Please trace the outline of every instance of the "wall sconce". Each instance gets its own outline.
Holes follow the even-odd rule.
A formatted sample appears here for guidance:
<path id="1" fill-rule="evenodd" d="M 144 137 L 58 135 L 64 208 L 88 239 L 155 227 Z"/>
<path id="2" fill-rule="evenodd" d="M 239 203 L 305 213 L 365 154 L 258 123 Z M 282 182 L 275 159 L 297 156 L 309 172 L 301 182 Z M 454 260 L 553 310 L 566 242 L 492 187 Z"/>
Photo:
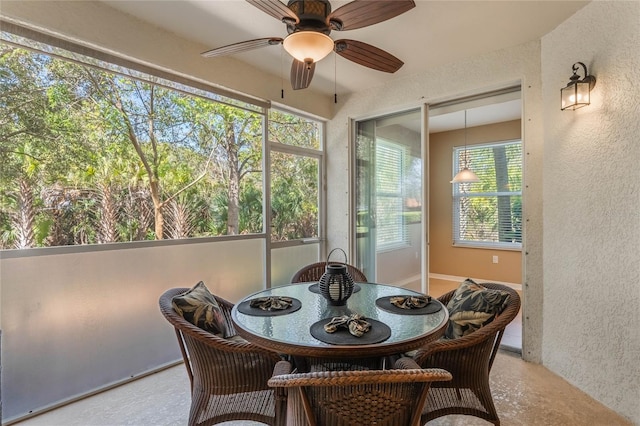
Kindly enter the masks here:
<path id="1" fill-rule="evenodd" d="M 590 92 L 596 84 L 596 78 L 588 74 L 587 68 L 584 63 L 578 62 L 572 65 L 573 74 L 570 78 L 570 81 L 567 86 L 561 89 L 561 110 L 569 109 L 574 110 L 590 104 Z M 580 77 L 577 73 L 580 65 L 583 69 L 584 73 L 584 78 L 580 79 Z"/>

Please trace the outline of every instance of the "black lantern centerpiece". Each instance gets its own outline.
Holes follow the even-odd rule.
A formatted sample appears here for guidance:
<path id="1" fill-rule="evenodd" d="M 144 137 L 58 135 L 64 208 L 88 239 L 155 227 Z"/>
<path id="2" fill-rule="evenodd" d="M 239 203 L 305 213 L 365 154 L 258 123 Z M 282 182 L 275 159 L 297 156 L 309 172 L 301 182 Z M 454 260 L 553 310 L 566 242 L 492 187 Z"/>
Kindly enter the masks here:
<path id="1" fill-rule="evenodd" d="M 338 248 L 331 251 L 327 258 L 325 272 L 321 277 L 319 283 L 319 288 L 320 292 L 327 300 L 332 305 L 337 306 L 341 306 L 345 305 L 347 300 L 353 293 L 354 283 L 353 279 L 347 270 L 347 254 L 341 249 Z M 345 263 L 333 262 L 330 261 L 331 254 L 337 250 L 341 250 L 345 258 Z"/>

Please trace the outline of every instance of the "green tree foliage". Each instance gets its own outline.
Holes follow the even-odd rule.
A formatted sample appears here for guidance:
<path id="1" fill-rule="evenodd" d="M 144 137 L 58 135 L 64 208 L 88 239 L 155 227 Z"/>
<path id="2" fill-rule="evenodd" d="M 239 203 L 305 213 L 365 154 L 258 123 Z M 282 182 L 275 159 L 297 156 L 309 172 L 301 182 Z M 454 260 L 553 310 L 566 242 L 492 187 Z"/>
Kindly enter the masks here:
<path id="1" fill-rule="evenodd" d="M 460 199 L 462 215 L 460 222 L 460 233 L 461 239 L 472 241 L 483 241 L 509 243 L 522 243 L 522 208 L 521 195 L 511 195 L 510 192 L 520 192 L 522 188 L 522 143 L 510 143 L 470 149 L 471 167 L 481 180 L 477 183 L 465 184 L 468 188 L 464 191 L 469 195 Z M 460 151 L 460 162 L 465 152 Z"/>
<path id="2" fill-rule="evenodd" d="M 43 199 L 37 196 L 38 184 L 52 184 L 68 170 L 76 168 L 86 160 L 89 149 L 84 143 L 82 121 L 78 119 L 78 104 L 63 85 L 57 83 L 51 71 L 55 60 L 43 55 L 36 55 L 26 51 L 2 44 L 0 48 L 0 162 L 2 166 L 0 173 L 0 207 L 6 220 L 0 224 L 3 246 L 26 248 L 41 244 L 44 239 L 42 230 L 49 229 L 53 218 L 44 213 Z"/>
<path id="3" fill-rule="evenodd" d="M 143 79 L 122 69 L 117 72 L 65 60 L 0 43 L 0 237 L 0 248 L 21 248 L 78 244 L 94 244 L 168 238 L 181 238 L 263 232 L 262 146 L 263 118 L 261 114 L 174 89 L 171 82 Z M 279 239 L 317 235 L 317 163 L 278 164 L 282 172 L 272 188 L 281 223 L 277 224 Z M 319 132 L 316 124 L 290 114 L 274 112 L 273 133 L 280 142 L 319 148 Z M 315 195 L 309 195 L 309 188 L 314 185 Z"/>
<path id="4" fill-rule="evenodd" d="M 318 198 L 319 194 L 318 181 L 318 161 L 310 158 L 281 153 L 272 153 L 272 225 L 271 236 L 272 240 L 277 241 L 304 238 L 318 237 Z"/>

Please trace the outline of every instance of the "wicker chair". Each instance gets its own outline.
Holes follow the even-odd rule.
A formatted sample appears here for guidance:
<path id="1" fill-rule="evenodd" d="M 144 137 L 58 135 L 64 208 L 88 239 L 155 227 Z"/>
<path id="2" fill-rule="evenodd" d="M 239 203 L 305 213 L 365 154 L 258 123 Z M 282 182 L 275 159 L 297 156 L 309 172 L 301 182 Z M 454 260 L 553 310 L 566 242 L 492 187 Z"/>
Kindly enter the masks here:
<path id="1" fill-rule="evenodd" d="M 377 358 L 353 360 L 348 363 L 333 361 L 326 359 L 319 359 L 295 357 L 296 366 L 299 370 L 307 372 L 312 371 L 343 369 L 365 369 L 378 368 L 381 364 L 381 360 Z M 291 279 L 291 283 L 299 283 L 319 281 L 326 269 L 327 261 L 310 264 L 305 266 L 296 272 Z M 365 283 L 369 281 L 364 273 L 354 266 L 349 264 L 345 264 L 348 272 L 355 282 Z"/>
<path id="2" fill-rule="evenodd" d="M 294 274 L 291 280 L 291 283 L 311 282 L 319 281 L 322 276 L 325 272 L 327 262 L 319 262 L 305 266 Z M 348 273 L 349 273 L 355 282 L 368 282 L 368 280 L 364 273 L 354 266 L 346 263 Z"/>
<path id="3" fill-rule="evenodd" d="M 159 303 L 161 312 L 174 327 L 191 384 L 191 406 L 188 425 L 211 425 L 232 420 L 252 420 L 271 425 L 284 425 L 286 410 L 286 392 L 268 387 L 267 382 L 271 376 L 275 366 L 281 359 L 276 353 L 262 349 L 248 342 L 225 339 L 208 332 L 190 323 L 175 312 L 172 306 L 172 298 L 188 290 L 187 288 L 176 288 L 166 291 L 160 298 Z M 230 330 L 234 330 L 230 314 L 233 304 L 216 296 Z"/>
<path id="4" fill-rule="evenodd" d="M 452 340 L 441 339 L 430 343 L 418 351 L 413 358 L 422 368 L 440 368 L 451 372 L 453 379 L 449 382 L 436 383 L 433 385 L 422 415 L 422 423 L 450 414 L 458 414 L 476 416 L 498 425 L 500 421 L 494 405 L 489 383 L 489 375 L 506 326 L 515 318 L 520 308 L 520 298 L 517 292 L 508 286 L 489 283 L 479 284 L 489 289 L 502 290 L 510 294 L 506 307 L 491 323 L 468 335 Z M 446 305 L 454 294 L 455 290 L 445 294 L 437 299 Z"/>
<path id="5" fill-rule="evenodd" d="M 288 389 L 287 424 L 294 426 L 371 426 L 418 426 L 420 421 L 420 408 L 424 405 L 431 382 L 448 380 L 452 378 L 448 372 L 438 369 L 422 370 L 411 358 L 402 358 L 397 361 L 393 370 L 335 371 L 291 374 L 291 364 L 286 361 L 279 362 L 268 385 Z"/>

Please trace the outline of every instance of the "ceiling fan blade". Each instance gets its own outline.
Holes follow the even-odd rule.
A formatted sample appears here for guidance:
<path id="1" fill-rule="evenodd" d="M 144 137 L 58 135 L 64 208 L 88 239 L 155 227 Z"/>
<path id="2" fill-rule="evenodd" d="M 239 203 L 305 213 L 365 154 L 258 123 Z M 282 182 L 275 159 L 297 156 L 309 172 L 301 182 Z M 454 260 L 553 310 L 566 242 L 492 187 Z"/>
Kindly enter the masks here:
<path id="1" fill-rule="evenodd" d="M 303 62 L 294 59 L 292 64 L 290 76 L 292 88 L 295 90 L 304 89 L 308 87 L 313 77 L 315 69 L 315 63 L 308 65 Z"/>
<path id="2" fill-rule="evenodd" d="M 283 42 L 283 38 L 273 37 L 265 38 L 256 39 L 240 42 L 217 48 L 201 53 L 201 56 L 206 57 L 213 57 L 229 55 L 242 52 L 264 47 L 274 45 L 278 45 Z"/>
<path id="3" fill-rule="evenodd" d="M 281 21 L 289 21 L 286 23 L 299 23 L 299 18 L 295 13 L 279 0 L 246 0 L 246 1 L 267 14 Z"/>
<path id="4" fill-rule="evenodd" d="M 342 39 L 335 42 L 335 50 L 337 54 L 360 65 L 373 69 L 389 73 L 393 73 L 402 67 L 404 62 L 387 52 L 383 50 L 368 44 L 359 41 Z"/>
<path id="5" fill-rule="evenodd" d="M 355 0 L 337 9 L 328 16 L 326 23 L 336 30 L 351 30 L 360 28 L 375 24 L 390 19 L 403 13 L 415 7 L 415 2 L 412 0 Z"/>

